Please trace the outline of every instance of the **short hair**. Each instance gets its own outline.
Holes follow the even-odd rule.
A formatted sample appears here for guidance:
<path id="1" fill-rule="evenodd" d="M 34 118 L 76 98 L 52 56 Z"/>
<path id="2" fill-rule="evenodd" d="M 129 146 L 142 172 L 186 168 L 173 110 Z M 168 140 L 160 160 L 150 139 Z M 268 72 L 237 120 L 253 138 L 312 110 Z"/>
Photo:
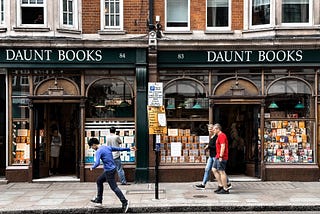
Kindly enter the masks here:
<path id="1" fill-rule="evenodd" d="M 91 138 L 88 142 L 89 147 L 90 147 L 95 144 L 98 145 L 100 144 L 99 140 L 96 138 Z"/>
<path id="2" fill-rule="evenodd" d="M 110 129 L 110 133 L 116 133 L 116 129 L 113 125 Z"/>
<path id="3" fill-rule="evenodd" d="M 214 124 L 214 128 L 215 127 L 219 130 L 223 129 L 222 128 L 220 124 L 219 123 L 215 123 L 217 124 Z"/>

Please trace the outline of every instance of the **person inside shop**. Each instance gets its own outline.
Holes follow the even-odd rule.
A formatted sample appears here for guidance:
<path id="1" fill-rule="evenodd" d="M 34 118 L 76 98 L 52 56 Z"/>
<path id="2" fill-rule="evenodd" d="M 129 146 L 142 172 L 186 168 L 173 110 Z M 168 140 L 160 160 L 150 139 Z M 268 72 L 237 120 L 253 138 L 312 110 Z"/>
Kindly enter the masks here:
<path id="1" fill-rule="evenodd" d="M 58 130 L 59 129 L 55 129 L 54 128 L 53 133 L 51 140 L 50 161 L 50 175 L 55 174 L 56 174 L 59 166 L 59 163 L 60 149 L 62 145 L 62 140 L 61 135 Z"/>
<path id="2" fill-rule="evenodd" d="M 229 191 L 227 183 L 227 178 L 226 169 L 228 158 L 228 140 L 226 134 L 221 131 L 222 128 L 220 124 L 216 123 L 213 127 L 214 130 L 215 128 L 215 134 L 218 136 L 216 142 L 216 160 L 214 161 L 213 168 L 213 173 L 218 183 L 218 187 L 215 191 L 215 193 L 220 194 L 229 194 Z"/>
<path id="3" fill-rule="evenodd" d="M 114 151 L 116 152 L 112 152 L 114 161 L 116 166 L 118 176 L 121 183 L 121 185 L 129 185 L 126 180 L 125 173 L 122 166 L 120 156 L 120 152 L 118 151 Z M 110 134 L 106 139 L 106 144 L 109 146 L 118 147 L 122 144 L 122 140 L 120 138 L 116 133 L 116 128 L 112 126 L 110 129 Z"/>
<path id="4" fill-rule="evenodd" d="M 208 124 L 208 129 L 209 135 L 210 141 L 209 139 L 209 144 L 205 146 L 205 151 L 209 150 L 209 155 L 205 169 L 205 170 L 202 183 L 201 184 L 197 184 L 196 187 L 198 189 L 205 189 L 205 186 L 206 184 L 209 180 L 211 171 L 213 167 L 214 162 L 216 158 L 215 159 L 216 153 L 216 141 L 218 136 L 217 135 L 215 132 L 214 125 L 212 124 Z M 232 185 L 228 177 L 227 179 L 227 183 L 228 189 L 232 189 Z"/>
<path id="5" fill-rule="evenodd" d="M 41 14 L 39 14 L 36 19 L 35 18 L 33 22 L 35 23 L 33 24 L 44 24 L 43 15 Z"/>
<path id="6" fill-rule="evenodd" d="M 102 204 L 103 196 L 103 190 L 104 188 L 103 183 L 107 181 L 111 189 L 116 195 L 122 204 L 122 208 L 124 213 L 126 213 L 129 207 L 129 201 L 125 197 L 120 189 L 117 185 L 115 178 L 116 168 L 112 153 L 114 151 L 136 151 L 136 147 L 126 148 L 109 146 L 105 145 L 101 146 L 99 140 L 96 138 L 91 138 L 88 142 L 88 146 L 96 151 L 95 155 L 96 157 L 95 163 L 91 166 L 90 171 L 97 168 L 100 164 L 100 159 L 103 164 L 104 172 L 98 177 L 96 182 L 97 186 L 97 194 L 96 198 L 90 201 L 94 203 Z"/>

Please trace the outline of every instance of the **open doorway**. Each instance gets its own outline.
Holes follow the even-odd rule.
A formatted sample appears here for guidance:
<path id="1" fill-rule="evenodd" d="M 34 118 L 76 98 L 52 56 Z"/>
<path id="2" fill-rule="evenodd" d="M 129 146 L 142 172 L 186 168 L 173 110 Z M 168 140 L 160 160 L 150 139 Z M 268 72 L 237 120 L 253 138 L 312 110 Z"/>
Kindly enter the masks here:
<path id="1" fill-rule="evenodd" d="M 44 103 L 34 104 L 34 131 L 35 133 L 34 178 L 41 178 L 56 175 L 75 175 L 79 177 L 80 148 L 79 109 L 79 105 L 71 103 Z M 57 161 L 56 169 L 52 170 L 52 164 L 54 159 L 51 156 L 51 143 L 54 130 L 57 130 L 61 138 L 62 144 L 60 148 L 59 154 L 55 161 Z"/>
<path id="2" fill-rule="evenodd" d="M 259 152 L 258 147 L 259 141 L 258 137 L 259 121 L 258 117 L 259 107 L 258 105 L 250 104 L 235 104 L 237 105 L 229 104 L 224 104 L 220 105 L 215 105 L 214 110 L 214 119 L 215 123 L 220 123 L 222 127 L 222 131 L 227 134 L 229 145 L 229 158 L 227 166 L 227 173 L 232 175 L 233 174 L 243 174 L 254 177 L 259 177 Z"/>

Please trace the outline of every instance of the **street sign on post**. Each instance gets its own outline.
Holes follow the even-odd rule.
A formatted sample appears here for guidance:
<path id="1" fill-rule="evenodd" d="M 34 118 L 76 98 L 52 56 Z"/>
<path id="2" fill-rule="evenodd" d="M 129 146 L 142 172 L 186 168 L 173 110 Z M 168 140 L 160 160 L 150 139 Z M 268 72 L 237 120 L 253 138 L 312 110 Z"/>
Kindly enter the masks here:
<path id="1" fill-rule="evenodd" d="M 148 106 L 162 106 L 163 104 L 163 83 L 159 82 L 149 82 L 148 85 Z"/>
<path id="2" fill-rule="evenodd" d="M 167 134 L 167 130 L 165 112 L 165 108 L 164 106 L 156 107 L 152 106 L 148 106 L 148 118 L 149 130 L 149 134 Z"/>
<path id="3" fill-rule="evenodd" d="M 148 116 L 149 134 L 152 134 L 154 137 L 154 142 L 153 148 L 155 152 L 156 161 L 155 168 L 155 198 L 159 200 L 159 172 L 158 174 L 159 168 L 160 145 L 161 139 L 161 134 L 167 134 L 167 125 L 166 121 L 165 108 L 163 105 L 163 83 L 157 82 L 149 82 L 148 85 L 148 107 L 147 105 Z"/>

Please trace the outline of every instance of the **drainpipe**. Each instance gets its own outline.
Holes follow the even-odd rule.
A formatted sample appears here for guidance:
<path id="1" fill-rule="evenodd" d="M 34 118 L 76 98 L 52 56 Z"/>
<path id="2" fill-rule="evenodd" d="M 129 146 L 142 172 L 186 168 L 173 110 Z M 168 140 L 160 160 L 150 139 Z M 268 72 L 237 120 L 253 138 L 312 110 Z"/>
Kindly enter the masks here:
<path id="1" fill-rule="evenodd" d="M 149 24 L 148 28 L 149 26 L 149 31 L 154 30 L 153 15 L 153 11 L 154 13 L 153 9 L 153 5 L 154 1 L 153 0 L 149 0 L 149 19 L 148 26 Z"/>

